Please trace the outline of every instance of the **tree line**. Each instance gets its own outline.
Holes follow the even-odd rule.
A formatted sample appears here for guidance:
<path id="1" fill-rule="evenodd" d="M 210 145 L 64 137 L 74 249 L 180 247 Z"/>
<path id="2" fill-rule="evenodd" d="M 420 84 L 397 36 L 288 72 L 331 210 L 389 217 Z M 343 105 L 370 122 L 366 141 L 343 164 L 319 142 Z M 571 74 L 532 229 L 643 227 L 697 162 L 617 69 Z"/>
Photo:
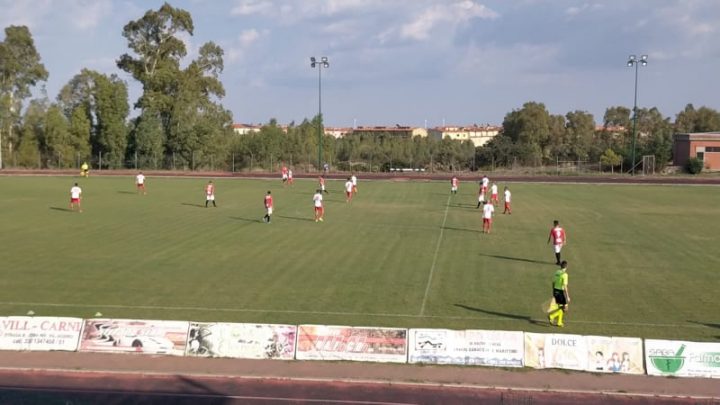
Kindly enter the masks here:
<path id="1" fill-rule="evenodd" d="M 187 50 L 179 35 L 194 35 L 194 25 L 190 13 L 166 3 L 156 10 L 148 10 L 142 17 L 126 24 L 121 32 L 127 41 L 129 52 L 117 58 L 117 67 L 142 85 L 142 94 L 131 107 L 138 113 L 131 118 L 127 84 L 116 75 L 83 69 L 70 80 L 52 101 L 46 96 L 30 100 L 32 88 L 47 80 L 49 74 L 42 62 L 29 29 L 24 26 L 8 26 L 0 46 L 0 151 L 4 166 L 55 168 L 77 167 L 83 161 L 90 161 L 94 167 L 112 168 L 137 167 L 242 170 L 259 168 L 273 170 L 282 162 L 317 171 L 318 131 L 322 131 L 323 117 L 319 115 L 282 129 L 273 118 L 257 132 L 240 136 L 232 132 L 232 114 L 219 103 L 226 93 L 220 78 L 223 68 L 223 49 L 212 41 L 202 45 L 195 60 L 186 61 Z M 339 139 L 322 135 L 323 151 L 322 161 L 344 170 L 388 170 L 394 168 L 412 168 L 436 170 L 478 170 L 486 167 L 551 165 L 558 161 L 600 162 L 605 167 L 631 167 L 633 111 L 625 106 L 608 107 L 602 119 L 602 129 L 597 129 L 594 116 L 584 111 L 571 111 L 564 115 L 552 115 L 541 102 L 527 102 L 520 108 L 506 114 L 501 133 L 484 146 L 476 147 L 469 141 L 395 137 L 389 133 L 373 134 L 355 133 Z M 720 131 L 720 112 L 705 106 L 697 108 L 689 104 L 671 120 L 654 107 L 637 109 L 636 156 L 653 155 L 659 168 L 672 160 L 672 133 Z"/>
<path id="2" fill-rule="evenodd" d="M 130 52 L 119 56 L 116 66 L 142 85 L 142 94 L 132 107 L 139 113 L 131 119 L 127 84 L 115 74 L 108 75 L 85 68 L 63 86 L 56 98 L 52 101 L 46 96 L 24 103 L 31 95 L 31 88 L 47 80 L 49 74 L 42 62 L 29 29 L 25 26 L 10 26 L 5 28 L 5 38 L 0 44 L 0 151 L 4 152 L 6 165 L 11 156 L 15 165 L 27 167 L 75 167 L 79 162 L 95 158 L 94 167 L 119 168 L 127 166 L 129 156 L 143 156 L 145 166 L 166 167 L 165 156 L 171 154 L 179 166 L 200 166 L 211 157 L 226 154 L 232 133 L 232 114 L 219 103 L 225 92 L 219 77 L 223 70 L 223 49 L 211 41 L 202 45 L 195 60 L 185 61 L 188 49 L 179 38 L 180 34 L 194 35 L 194 26 L 190 13 L 165 3 L 157 10 L 149 10 L 140 18 L 125 24 L 122 34 L 126 39 Z M 187 67 L 181 68 L 181 62 L 187 62 Z"/>

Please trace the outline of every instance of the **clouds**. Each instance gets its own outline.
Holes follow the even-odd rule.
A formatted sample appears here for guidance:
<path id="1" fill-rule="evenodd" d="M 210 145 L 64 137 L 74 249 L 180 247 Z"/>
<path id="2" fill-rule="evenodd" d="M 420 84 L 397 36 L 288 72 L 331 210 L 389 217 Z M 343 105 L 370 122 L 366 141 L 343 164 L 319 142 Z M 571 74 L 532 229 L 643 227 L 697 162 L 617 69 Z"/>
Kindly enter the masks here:
<path id="1" fill-rule="evenodd" d="M 505 113 L 529 100 L 543 101 L 559 113 L 582 107 L 601 117 L 604 107 L 627 102 L 627 85 L 632 78 L 625 65 L 627 54 L 650 54 L 650 64 L 643 72 L 643 94 L 664 111 L 677 111 L 689 101 L 701 106 L 704 100 L 715 100 L 720 84 L 703 72 L 720 71 L 720 8 L 715 0 L 637 0 L 633 2 L 592 0 L 296 0 L 173 0 L 173 6 L 190 12 L 194 20 L 195 36 L 180 35 L 189 52 L 185 62 L 197 55 L 199 44 L 213 40 L 225 50 L 226 69 L 221 77 L 227 89 L 227 108 L 255 123 L 276 116 L 282 123 L 307 117 L 298 115 L 317 88 L 317 72 L 308 67 L 309 56 L 329 56 L 332 66 L 323 73 L 323 91 L 328 91 L 328 100 L 356 100 L 328 105 L 328 123 L 358 115 L 365 122 L 400 122 L 393 115 L 417 113 L 420 122 L 436 113 L 456 122 L 499 122 Z M 128 49 L 121 34 L 123 25 L 162 5 L 163 0 L 0 0 L 0 25 L 29 25 L 50 75 L 49 95 L 83 66 L 118 73 L 113 61 Z M 250 107 L 245 100 L 259 101 Z"/>
<path id="2" fill-rule="evenodd" d="M 57 22 L 62 22 L 67 26 L 73 27 L 77 30 L 84 31 L 97 27 L 103 19 L 111 15 L 113 8 L 112 0 L 48 0 L 24 1 L 2 0 L 0 6 L 2 13 L 0 17 L 0 23 L 3 27 L 9 25 L 26 25 L 34 29 L 41 28 L 49 18 Z"/>
<path id="3" fill-rule="evenodd" d="M 242 30 L 235 40 L 225 46 L 229 49 L 227 49 L 228 61 L 231 62 L 236 62 L 244 57 L 249 49 L 261 39 L 261 38 L 270 32 L 266 30 L 260 31 L 254 28 Z"/>
<path id="4" fill-rule="evenodd" d="M 270 1 L 266 0 L 241 0 L 236 3 L 236 5 L 231 9 L 230 14 L 240 16 L 245 16 L 257 14 L 267 14 L 273 9 L 273 5 Z"/>
<path id="5" fill-rule="evenodd" d="M 469 0 L 459 1 L 460 2 L 434 5 L 422 11 L 410 22 L 402 25 L 400 32 L 400 37 L 404 39 L 423 40 L 427 39 L 432 31 L 437 25 L 450 23 L 452 25 L 465 22 L 471 18 L 494 19 L 499 17 L 498 13 L 481 4 Z"/>

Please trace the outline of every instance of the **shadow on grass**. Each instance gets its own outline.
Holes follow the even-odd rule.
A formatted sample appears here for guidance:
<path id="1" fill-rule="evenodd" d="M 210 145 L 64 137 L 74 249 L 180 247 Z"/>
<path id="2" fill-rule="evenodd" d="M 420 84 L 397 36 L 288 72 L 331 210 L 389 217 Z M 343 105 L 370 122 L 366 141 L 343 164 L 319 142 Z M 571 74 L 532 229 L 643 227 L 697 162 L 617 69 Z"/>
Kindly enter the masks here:
<path id="1" fill-rule="evenodd" d="M 253 219 L 238 217 L 229 217 L 230 219 L 240 221 L 252 223 L 263 223 L 265 222 L 261 219 Z"/>
<path id="2" fill-rule="evenodd" d="M 201 208 L 205 208 L 205 205 L 201 204 L 185 203 L 181 203 L 181 205 L 188 206 L 196 207 Z"/>
<path id="3" fill-rule="evenodd" d="M 551 264 L 555 266 L 556 264 L 552 262 L 548 262 L 536 260 L 506 256 L 500 255 L 491 255 L 479 253 L 479 255 L 487 257 L 497 258 L 499 259 L 517 261 L 530 263 L 545 264 Z"/>
<path id="4" fill-rule="evenodd" d="M 720 324 L 716 323 L 708 323 L 690 320 L 687 321 L 687 322 L 699 325 L 702 325 L 711 328 L 716 328 L 720 329 Z"/>
<path id="5" fill-rule="evenodd" d="M 73 210 L 67 208 L 57 207 L 56 207 L 52 206 L 54 207 L 49 207 L 50 210 L 60 211 L 67 212 L 73 212 Z"/>
<path id="6" fill-rule="evenodd" d="M 136 192 L 126 191 L 117 191 L 117 193 L 122 194 L 137 194 Z"/>
<path id="7" fill-rule="evenodd" d="M 478 209 L 476 204 L 466 204 L 458 203 L 456 204 L 450 204 L 450 207 L 467 208 Z"/>
<path id="8" fill-rule="evenodd" d="M 468 232 L 473 233 L 481 233 L 481 231 L 479 230 L 465 229 L 463 228 L 447 227 L 448 226 L 444 227 L 441 229 L 456 231 Z"/>
<path id="9" fill-rule="evenodd" d="M 298 217 L 286 216 L 278 215 L 279 218 L 288 219 L 299 221 L 315 222 L 314 221 L 314 219 L 308 218 Z"/>
<path id="10" fill-rule="evenodd" d="M 513 319 L 518 320 L 522 320 L 534 325 L 549 326 L 548 322 L 543 322 L 536 320 L 529 316 L 491 311 L 473 307 L 461 304 L 454 304 L 454 306 L 468 310 L 485 314 L 497 316 L 505 318 Z"/>

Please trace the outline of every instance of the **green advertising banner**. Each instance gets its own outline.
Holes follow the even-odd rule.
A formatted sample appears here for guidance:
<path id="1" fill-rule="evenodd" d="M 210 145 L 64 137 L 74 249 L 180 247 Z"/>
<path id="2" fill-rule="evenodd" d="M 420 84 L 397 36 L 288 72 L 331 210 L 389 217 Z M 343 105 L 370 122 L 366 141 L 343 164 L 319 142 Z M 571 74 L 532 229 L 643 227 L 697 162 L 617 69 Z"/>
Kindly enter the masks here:
<path id="1" fill-rule="evenodd" d="M 706 343 L 679 341 L 645 339 L 645 353 L 648 375 L 666 376 L 720 378 L 720 343 Z"/>

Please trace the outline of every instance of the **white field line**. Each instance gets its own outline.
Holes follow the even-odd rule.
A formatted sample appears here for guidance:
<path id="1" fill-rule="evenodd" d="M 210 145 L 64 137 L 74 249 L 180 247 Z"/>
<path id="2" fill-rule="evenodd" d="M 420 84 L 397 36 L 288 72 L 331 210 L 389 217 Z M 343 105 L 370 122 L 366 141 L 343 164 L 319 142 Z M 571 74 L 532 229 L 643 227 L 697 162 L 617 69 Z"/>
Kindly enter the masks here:
<path id="1" fill-rule="evenodd" d="M 33 309 L 32 307 L 84 308 L 95 310 L 102 308 L 119 309 L 128 309 L 170 311 L 207 312 L 252 313 L 287 314 L 310 315 L 343 316 L 390 318 L 444 319 L 459 320 L 490 321 L 516 322 L 518 319 L 498 317 L 479 317 L 436 315 L 403 314 L 399 313 L 375 313 L 328 311 L 283 310 L 271 309 L 225 308 L 211 307 L 156 306 L 105 304 L 75 304 L 28 302 L 6 302 L 0 301 L 0 305 L 13 306 L 23 306 Z M 575 320 L 570 323 L 577 324 L 601 325 L 660 327 L 707 328 L 707 326 L 687 323 L 644 323 L 605 321 L 589 321 Z M 544 316 L 536 319 L 527 319 L 537 321 L 547 321 Z"/>
<path id="2" fill-rule="evenodd" d="M 423 299 L 419 315 L 422 316 L 424 315 L 427 299 L 430 289 L 438 255 L 444 233 L 445 226 L 448 212 L 449 208 L 449 203 L 453 194 L 449 194 L 446 204 L 443 221 L 440 227 L 440 233 L 437 242 L 436 247 L 433 258 Z"/>

